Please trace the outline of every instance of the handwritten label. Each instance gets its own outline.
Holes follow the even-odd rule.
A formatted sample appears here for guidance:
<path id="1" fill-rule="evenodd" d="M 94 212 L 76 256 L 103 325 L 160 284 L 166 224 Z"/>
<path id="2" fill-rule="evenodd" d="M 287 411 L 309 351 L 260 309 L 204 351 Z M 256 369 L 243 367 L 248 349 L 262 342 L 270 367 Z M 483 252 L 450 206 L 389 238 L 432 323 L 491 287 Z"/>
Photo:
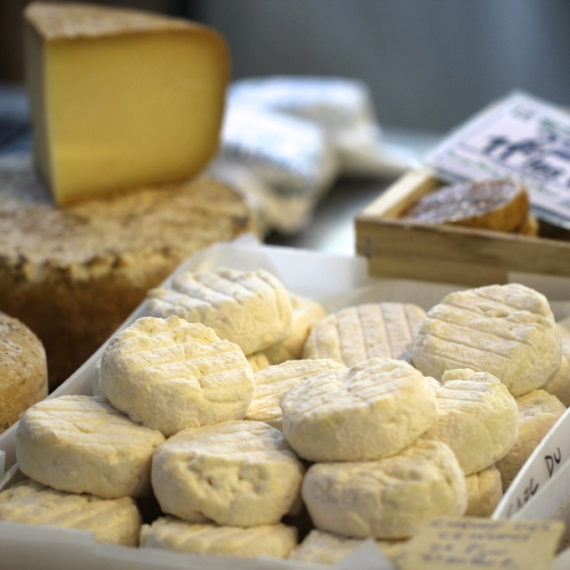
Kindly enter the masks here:
<path id="1" fill-rule="evenodd" d="M 525 486 L 523 486 L 520 496 L 515 497 L 514 504 L 509 505 L 507 509 L 507 516 L 510 517 L 513 513 L 522 508 L 536 493 L 540 487 L 540 484 L 531 477 L 530 477 Z"/>
<path id="2" fill-rule="evenodd" d="M 551 455 L 548 454 L 544 456 L 544 461 L 545 461 L 549 477 L 552 477 L 555 469 L 561 462 L 562 456 L 561 447 L 557 446 Z"/>
<path id="3" fill-rule="evenodd" d="M 559 542 L 564 531 L 564 523 L 560 521 L 508 520 L 492 520 L 484 518 L 467 517 L 463 518 L 442 518 L 432 519 L 422 526 L 409 542 L 405 553 L 399 563 L 401 570 L 463 570 L 467 569 L 510 570 L 541 570 L 550 568 Z"/>
<path id="4" fill-rule="evenodd" d="M 563 225 L 570 224 L 570 116 L 555 107 L 528 94 L 518 92 L 509 96 L 499 103 L 480 113 L 458 128 L 428 155 L 425 162 L 437 171 L 442 178 L 450 181 L 469 180 L 509 176 L 519 178 L 529 190 L 531 204 L 544 213 L 543 217 L 560 221 Z"/>
<path id="5" fill-rule="evenodd" d="M 566 461 L 570 460 L 570 439 L 567 435 L 570 424 L 570 410 L 567 410 L 559 419 L 536 448 L 509 487 L 494 512 L 492 518 L 510 518 L 528 502 L 555 474 Z"/>

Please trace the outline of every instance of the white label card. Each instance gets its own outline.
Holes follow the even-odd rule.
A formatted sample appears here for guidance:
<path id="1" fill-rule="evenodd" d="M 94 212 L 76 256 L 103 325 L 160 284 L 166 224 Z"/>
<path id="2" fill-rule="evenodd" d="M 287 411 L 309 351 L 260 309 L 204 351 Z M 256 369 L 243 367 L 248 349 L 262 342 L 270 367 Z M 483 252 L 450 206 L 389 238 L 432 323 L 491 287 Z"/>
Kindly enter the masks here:
<path id="1" fill-rule="evenodd" d="M 508 520 L 493 520 L 471 517 L 466 517 L 461 519 L 447 518 L 438 518 L 427 521 L 414 535 L 409 542 L 398 566 L 402 570 L 475 570 L 484 568 L 488 570 L 547 570 L 550 566 L 564 529 L 564 523 L 560 521 Z"/>
<path id="2" fill-rule="evenodd" d="M 546 212 L 546 217 L 570 224 L 570 115 L 555 106 L 522 92 L 516 92 L 499 102 L 485 109 L 456 129 L 437 146 L 426 158 L 426 164 L 437 171 L 443 180 L 452 182 L 502 177 L 514 177 L 522 181 L 528 189 L 532 206 Z"/>

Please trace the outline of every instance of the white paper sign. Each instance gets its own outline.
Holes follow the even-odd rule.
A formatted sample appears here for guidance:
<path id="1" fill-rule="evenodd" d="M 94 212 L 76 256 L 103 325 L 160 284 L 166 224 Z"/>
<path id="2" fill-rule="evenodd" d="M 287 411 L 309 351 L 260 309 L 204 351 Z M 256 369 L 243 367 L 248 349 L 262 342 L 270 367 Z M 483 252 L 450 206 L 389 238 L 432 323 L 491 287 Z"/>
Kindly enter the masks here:
<path id="1" fill-rule="evenodd" d="M 520 179 L 529 191 L 531 203 L 538 216 L 563 226 L 570 227 L 570 115 L 550 104 L 525 93 L 515 92 L 500 102 L 484 110 L 456 129 L 426 157 L 426 164 L 437 171 L 441 178 L 450 182 L 510 176 Z"/>
<path id="2" fill-rule="evenodd" d="M 557 421 L 535 449 L 507 490 L 493 514 L 493 518 L 510 518 L 536 496 L 562 466 L 570 464 L 570 439 L 568 435 L 570 428 L 570 408 Z"/>

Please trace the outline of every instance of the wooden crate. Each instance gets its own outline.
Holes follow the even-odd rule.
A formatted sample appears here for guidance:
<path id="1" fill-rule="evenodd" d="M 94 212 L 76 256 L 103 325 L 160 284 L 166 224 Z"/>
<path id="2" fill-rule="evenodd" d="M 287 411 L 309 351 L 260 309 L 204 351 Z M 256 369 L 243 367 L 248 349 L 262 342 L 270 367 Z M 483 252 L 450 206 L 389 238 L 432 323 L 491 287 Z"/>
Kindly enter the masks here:
<path id="1" fill-rule="evenodd" d="M 401 217 L 404 211 L 419 198 L 442 184 L 428 169 L 418 169 L 406 173 L 360 213 L 355 218 L 356 252 L 368 258 L 369 273 L 375 276 L 407 278 L 472 286 L 506 282 L 510 271 L 570 277 L 570 240 L 526 236 L 517 234 L 475 229 L 456 226 L 427 224 Z"/>

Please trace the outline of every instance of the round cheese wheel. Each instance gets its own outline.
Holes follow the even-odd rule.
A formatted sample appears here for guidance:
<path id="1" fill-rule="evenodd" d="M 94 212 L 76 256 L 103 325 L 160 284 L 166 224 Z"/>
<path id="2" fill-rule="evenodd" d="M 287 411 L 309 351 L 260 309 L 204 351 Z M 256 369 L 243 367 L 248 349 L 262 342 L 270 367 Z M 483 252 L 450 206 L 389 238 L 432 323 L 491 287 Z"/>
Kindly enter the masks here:
<path id="1" fill-rule="evenodd" d="M 488 372 L 503 382 L 515 398 L 543 386 L 559 369 L 561 360 L 561 339 L 548 301 L 542 293 L 521 284 L 510 283 L 503 285 L 491 285 L 449 293 L 427 312 L 427 316 L 414 342 L 413 351 L 413 364 L 425 375 L 440 379 L 447 370 L 466 368 L 479 372 Z"/>
<path id="2" fill-rule="evenodd" d="M 141 531 L 141 547 L 155 548 L 195 554 L 209 555 L 230 556 L 241 558 L 253 558 L 264 556 L 283 559 L 288 557 L 297 545 L 297 532 L 295 528 L 284 524 L 262 525 L 246 528 L 220 525 L 213 523 L 192 523 L 172 517 L 167 516 L 158 518 L 148 525 L 144 525 Z"/>
<path id="3" fill-rule="evenodd" d="M 18 420 L 20 414 L 30 406 L 43 399 L 47 394 L 47 367 L 45 350 L 41 342 L 35 334 L 20 321 L 0 312 L 0 432 L 2 432 Z"/>
<path id="4" fill-rule="evenodd" d="M 415 441 L 435 423 L 437 415 L 435 397 L 421 373 L 406 362 L 388 358 L 372 358 L 352 367 L 326 370 L 313 375 L 305 381 L 292 386 L 281 398 L 282 428 L 288 442 L 299 456 L 310 461 L 366 461 L 396 454 Z"/>
<path id="5" fill-rule="evenodd" d="M 357 462 L 326 462 L 313 464 L 306 473 L 302 488 L 302 495 L 314 526 L 321 530 L 356 538 L 367 538 L 400 539 L 412 536 L 422 522 L 432 517 L 463 515 L 466 509 L 467 499 L 465 477 L 452 450 L 445 444 L 438 441 L 421 439 L 401 453 L 375 461 Z"/>
<path id="6" fill-rule="evenodd" d="M 212 425 L 182 430 L 159 446 L 153 454 L 151 478 L 154 493 L 163 513 L 191 522 L 202 522 L 206 519 L 221 525 L 240 527 L 250 527 L 275 524 L 294 507 L 298 499 L 304 471 L 304 467 L 289 447 L 280 431 L 262 422 L 244 420 L 224 422 Z"/>
<path id="7" fill-rule="evenodd" d="M 150 479 L 151 459 L 154 449 L 165 440 L 160 432 L 134 423 L 116 410 L 103 398 L 80 395 L 68 395 L 43 400 L 26 410 L 18 426 L 16 442 L 16 451 L 19 468 L 30 479 L 55 489 L 71 493 L 87 493 L 106 499 L 112 499 L 130 496 L 141 497 L 150 494 Z"/>
<path id="8" fill-rule="evenodd" d="M 516 231 L 526 221 L 529 205 L 527 190 L 517 181 L 509 179 L 490 179 L 481 181 L 456 184 L 441 187 L 421 198 L 406 212 L 405 216 L 420 221 L 430 223 L 450 224 L 504 231 Z"/>

